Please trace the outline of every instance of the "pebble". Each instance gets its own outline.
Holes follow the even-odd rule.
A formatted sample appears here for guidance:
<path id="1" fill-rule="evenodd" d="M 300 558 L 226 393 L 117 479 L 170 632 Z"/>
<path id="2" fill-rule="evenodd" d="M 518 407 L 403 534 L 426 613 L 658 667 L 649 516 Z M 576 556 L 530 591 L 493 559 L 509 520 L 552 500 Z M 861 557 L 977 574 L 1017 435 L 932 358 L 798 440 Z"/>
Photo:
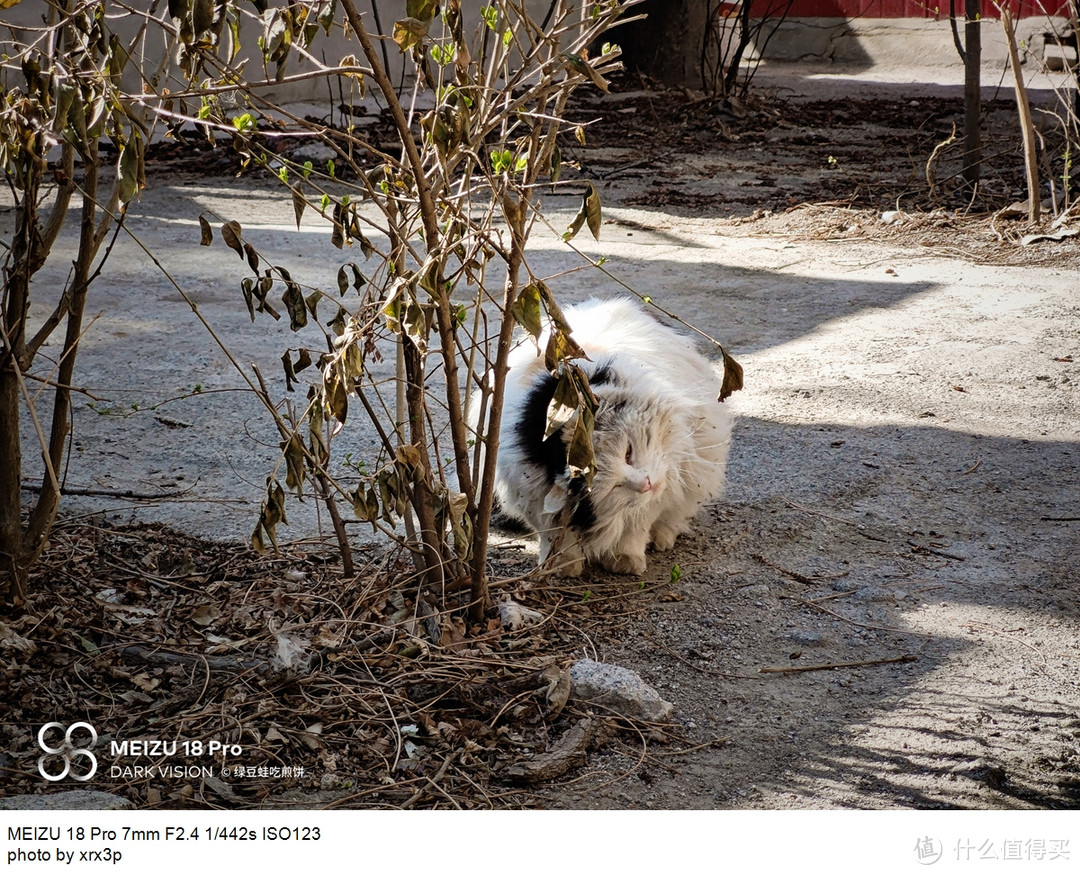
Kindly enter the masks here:
<path id="1" fill-rule="evenodd" d="M 797 629 L 788 634 L 788 638 L 795 643 L 803 645 L 819 645 L 824 643 L 828 640 L 827 636 L 819 632 L 808 630 Z"/>
<path id="2" fill-rule="evenodd" d="M 337 153 L 329 147 L 318 143 L 311 143 L 300 146 L 293 151 L 292 159 L 302 162 L 308 160 L 315 162 L 324 162 L 335 157 Z"/>

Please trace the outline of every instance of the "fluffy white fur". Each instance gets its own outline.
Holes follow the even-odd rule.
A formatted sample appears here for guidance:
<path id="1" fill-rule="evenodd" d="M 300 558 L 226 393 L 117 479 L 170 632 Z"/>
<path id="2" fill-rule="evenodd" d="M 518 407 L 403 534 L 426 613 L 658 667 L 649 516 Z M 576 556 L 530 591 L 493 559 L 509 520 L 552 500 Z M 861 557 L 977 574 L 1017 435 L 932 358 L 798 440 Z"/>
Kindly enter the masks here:
<path id="1" fill-rule="evenodd" d="M 552 382 L 532 341 L 526 338 L 511 354 L 502 419 L 502 437 L 496 476 L 497 497 L 504 511 L 529 523 L 541 536 L 540 560 L 563 575 L 577 576 L 586 562 L 596 562 L 614 572 L 639 575 L 646 570 L 646 549 L 669 550 L 703 502 L 722 493 L 732 422 L 729 406 L 716 401 L 720 380 L 712 365 L 697 350 L 691 340 L 648 315 L 635 301 L 593 299 L 564 311 L 573 336 L 592 361 L 582 362 L 599 403 L 594 430 L 596 472 L 589 493 L 570 496 L 564 449 L 574 422 L 542 448 L 544 391 L 551 392 Z M 550 553 L 558 540 L 557 525 L 568 500 L 576 509 L 557 556 Z"/>

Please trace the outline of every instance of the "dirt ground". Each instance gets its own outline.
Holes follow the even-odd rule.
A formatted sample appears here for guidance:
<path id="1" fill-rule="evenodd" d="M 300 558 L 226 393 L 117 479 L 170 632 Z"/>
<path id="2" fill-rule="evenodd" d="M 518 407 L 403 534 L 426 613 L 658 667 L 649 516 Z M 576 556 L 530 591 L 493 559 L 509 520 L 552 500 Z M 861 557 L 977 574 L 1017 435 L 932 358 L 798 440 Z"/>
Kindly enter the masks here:
<path id="1" fill-rule="evenodd" d="M 608 256 L 611 274 L 722 341 L 745 368 L 725 498 L 709 506 L 671 554 L 652 557 L 644 583 L 596 574 L 555 588 L 517 585 L 515 597 L 538 608 L 575 604 L 574 621 L 560 632 L 566 651 L 632 667 L 675 705 L 676 725 L 664 744 L 647 733 L 594 749 L 583 768 L 499 803 L 557 808 L 1068 808 L 1080 805 L 1080 370 L 1080 251 L 1075 238 L 1018 245 L 1030 227 L 995 210 L 1025 196 L 1014 106 L 988 92 L 986 189 L 974 199 L 957 189 L 958 147 L 942 152 L 927 184 L 927 162 L 962 111 L 954 89 L 881 82 L 838 89 L 777 74 L 743 107 L 676 92 L 643 92 L 630 82 L 619 94 L 576 107 L 582 121 L 603 117 L 568 156 L 601 185 L 606 221 L 600 242 L 577 240 L 583 252 Z M 100 513 L 109 523 L 162 522 L 199 537 L 240 540 L 250 532 L 277 441 L 226 362 L 165 278 L 129 243 L 121 241 L 89 311 L 101 311 L 80 354 L 80 380 L 99 400 L 76 413 L 69 514 Z M 237 358 L 276 373 L 288 327 L 247 324 L 231 251 L 198 247 L 198 212 L 239 220 L 259 250 L 273 250 L 300 281 L 332 285 L 325 264 L 338 257 L 317 225 L 292 230 L 291 206 L 268 186 L 198 173 L 177 157 L 144 195 L 131 221 L 217 329 L 235 340 Z M 537 229 L 533 271 L 554 276 L 582 263 L 553 234 Z M 568 300 L 623 291 L 617 282 L 578 271 L 552 282 Z M 528 540 L 503 544 L 495 558 L 509 571 L 527 565 Z M 554 228 L 562 230 L 577 206 L 570 195 L 544 198 Z M 298 510 L 285 537 L 315 536 L 321 523 L 311 506 Z M 374 441 L 358 434 L 357 454 Z"/>
<path id="2" fill-rule="evenodd" d="M 675 548 L 682 574 L 673 599 L 656 604 L 625 635 L 595 645 L 601 658 L 635 667 L 674 703 L 693 743 L 715 745 L 675 758 L 602 757 L 571 796 L 551 794 L 549 804 L 578 806 L 795 808 L 1074 807 L 1080 804 L 1079 533 L 1080 410 L 1074 362 L 1080 327 L 1077 247 L 1026 248 L 1002 243 L 990 217 L 959 219 L 925 184 L 925 161 L 961 116 L 960 101 L 880 86 L 839 99 L 764 104 L 760 138 L 721 112 L 714 125 L 736 148 L 676 151 L 660 177 L 648 165 L 629 203 L 672 205 L 663 229 L 700 244 L 706 234 L 724 238 L 724 254 L 704 255 L 696 285 L 716 284 L 699 304 L 747 367 L 747 390 L 740 394 L 726 500 L 707 513 L 696 535 Z M 1015 174 L 1015 107 L 1000 98 L 989 105 L 988 151 L 999 155 L 986 181 L 1000 202 L 1023 198 Z M 750 214 L 746 223 L 695 220 L 706 202 L 714 214 Z M 709 135 L 689 124 L 660 146 L 670 146 Z M 879 217 L 889 209 L 919 213 L 890 226 Z M 751 257 L 735 269 L 727 246 Z M 957 171 L 956 163 L 935 168 L 942 177 Z"/>

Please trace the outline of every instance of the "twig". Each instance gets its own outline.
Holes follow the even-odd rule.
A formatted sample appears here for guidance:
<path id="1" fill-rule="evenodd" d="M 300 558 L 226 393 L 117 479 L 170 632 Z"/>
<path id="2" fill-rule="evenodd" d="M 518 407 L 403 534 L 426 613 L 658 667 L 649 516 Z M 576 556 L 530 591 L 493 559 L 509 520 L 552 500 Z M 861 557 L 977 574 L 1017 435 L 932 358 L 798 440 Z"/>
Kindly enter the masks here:
<path id="1" fill-rule="evenodd" d="M 747 527 L 737 535 L 716 554 L 716 557 L 730 552 L 750 534 L 750 527 Z"/>
<path id="2" fill-rule="evenodd" d="M 956 142 L 956 126 L 954 122 L 950 136 L 936 146 L 932 152 L 926 164 L 925 173 L 927 183 L 931 197 L 935 196 L 934 170 L 938 161 L 940 153 Z"/>
<path id="3" fill-rule="evenodd" d="M 1002 8 L 1000 21 L 1004 31 L 1010 59 L 1010 66 L 1013 72 L 1017 106 L 1020 120 L 1024 150 L 1028 192 L 1028 217 L 1030 222 L 1037 222 L 1040 217 L 1041 198 L 1035 144 L 1034 129 L 1029 101 L 1023 79 L 1011 15 L 1008 9 Z"/>
<path id="4" fill-rule="evenodd" d="M 907 629 L 903 629 L 860 622 L 830 610 L 816 602 L 781 593 L 780 598 L 786 598 L 808 607 L 814 608 L 842 621 L 861 628 L 885 632 L 903 636 L 917 636 L 932 639 L 937 635 Z"/>
<path id="5" fill-rule="evenodd" d="M 228 657 L 170 652 L 141 645 L 129 645 L 120 650 L 121 656 L 156 665 L 204 666 L 208 672 L 228 672 L 239 673 L 251 671 L 261 674 L 271 671 L 272 667 L 268 661 L 260 659 L 240 659 Z"/>
<path id="6" fill-rule="evenodd" d="M 32 374 L 24 374 L 26 379 L 38 382 L 52 388 L 60 388 L 89 397 L 93 401 L 100 402 L 106 400 L 92 394 L 88 388 L 69 385 L 62 385 L 50 379 Z"/>
<path id="7" fill-rule="evenodd" d="M 924 553 L 958 561 L 965 561 L 965 557 L 960 556 L 937 549 L 920 545 L 909 539 L 907 543 L 915 553 Z"/>
<path id="8" fill-rule="evenodd" d="M 809 585 L 815 585 L 819 582 L 813 578 L 777 565 L 760 554 L 751 554 L 751 558 L 766 566 L 771 568 L 799 582 Z"/>
<path id="9" fill-rule="evenodd" d="M 780 674 L 785 673 L 794 673 L 870 666 L 886 664 L 905 663 L 917 661 L 918 657 L 912 654 L 904 654 L 900 656 L 871 660 L 837 663 L 830 663 L 807 666 L 789 667 L 763 667 L 758 669 L 760 673 Z"/>
<path id="10" fill-rule="evenodd" d="M 344 577 L 351 578 L 355 573 L 350 543 L 330 487 L 330 482 L 321 460 L 315 457 L 313 453 L 305 449 L 304 454 L 310 462 L 317 494 L 323 501 L 331 518 L 332 526 L 338 542 L 339 551 L 342 561 L 342 569 Z M 259 385 L 255 393 L 269 410 L 273 407 L 265 381 L 257 365 L 251 365 Z M 283 447 L 287 447 L 294 435 L 285 424 L 280 416 L 275 416 L 275 422 L 283 441 Z"/>
<path id="11" fill-rule="evenodd" d="M 426 778 L 428 784 L 441 794 L 445 796 L 456 809 L 461 810 L 461 806 L 448 794 L 440 787 L 438 786 L 438 782 L 445 776 L 446 772 L 453 761 L 456 753 L 452 752 L 447 755 L 442 764 L 434 776 Z M 408 809 L 424 795 L 429 789 L 425 787 L 420 787 L 402 806 L 402 808 Z"/>
<path id="12" fill-rule="evenodd" d="M 194 485 L 186 489 L 178 491 L 153 493 L 141 493 L 128 490 L 115 490 L 69 487 L 65 486 L 60 489 L 61 495 L 72 496 L 91 496 L 140 500 L 156 500 L 181 497 L 189 493 L 194 489 Z M 25 491 L 37 491 L 40 487 L 24 482 L 21 488 Z"/>
<path id="13" fill-rule="evenodd" d="M 843 591 L 839 592 L 835 592 L 824 596 L 806 600 L 814 604 L 820 604 L 821 602 L 828 601 L 853 595 L 853 591 Z"/>

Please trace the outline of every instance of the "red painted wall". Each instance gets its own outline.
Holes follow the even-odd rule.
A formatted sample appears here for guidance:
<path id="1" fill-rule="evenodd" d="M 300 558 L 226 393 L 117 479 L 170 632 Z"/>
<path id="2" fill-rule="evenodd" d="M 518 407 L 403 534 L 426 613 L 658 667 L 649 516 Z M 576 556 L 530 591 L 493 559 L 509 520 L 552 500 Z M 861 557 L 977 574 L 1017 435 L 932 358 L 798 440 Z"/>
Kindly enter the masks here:
<path id="1" fill-rule="evenodd" d="M 919 18 L 930 19 L 947 18 L 949 14 L 949 0 L 865 0 L 794 0 L 788 16 L 795 17 L 891 18 Z M 1069 0 L 1009 0 L 1004 5 L 1012 13 L 1013 18 L 1051 15 L 1067 15 Z M 751 0 L 754 11 L 782 7 L 783 3 L 776 0 Z M 982 17 L 999 18 L 998 6 L 988 0 L 982 0 Z M 956 9 L 962 16 L 963 0 L 955 0 Z"/>

